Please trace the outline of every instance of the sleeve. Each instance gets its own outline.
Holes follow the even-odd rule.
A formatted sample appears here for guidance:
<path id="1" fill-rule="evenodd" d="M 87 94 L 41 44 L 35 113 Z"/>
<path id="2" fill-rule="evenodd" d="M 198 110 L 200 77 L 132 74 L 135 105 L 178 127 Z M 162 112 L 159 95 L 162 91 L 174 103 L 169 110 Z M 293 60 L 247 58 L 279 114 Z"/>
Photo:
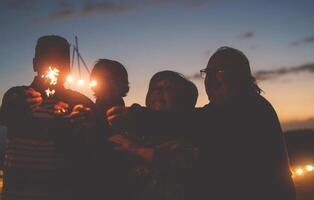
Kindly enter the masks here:
<path id="1" fill-rule="evenodd" d="M 156 137 L 166 139 L 176 138 L 186 134 L 193 133 L 198 121 L 196 118 L 197 117 L 196 113 L 192 110 L 178 111 L 154 111 L 145 107 L 142 107 L 137 104 L 133 104 L 129 109 L 129 111 L 124 122 L 121 122 L 123 127 L 131 134 L 136 134 L 139 136 L 147 136 L 147 132 L 149 137 Z"/>
<path id="2" fill-rule="evenodd" d="M 23 86 L 19 87 L 14 87 L 8 90 L 4 95 L 2 100 L 2 104 L 0 110 L 0 123 L 3 125 L 7 126 L 11 123 L 15 122 L 19 120 L 22 120 L 28 117 L 30 113 L 30 111 L 25 101 L 23 101 L 24 97 L 24 90 L 27 88 Z"/>
<path id="3" fill-rule="evenodd" d="M 279 195 L 286 195 L 288 196 L 278 198 L 281 199 L 295 199 L 296 192 L 295 194 L 294 184 L 291 175 L 289 164 L 289 160 L 287 152 L 287 148 L 285 142 L 284 137 L 277 114 L 271 104 L 266 100 L 262 99 L 260 107 L 259 106 L 260 120 L 264 124 L 261 126 L 255 126 L 260 128 L 257 132 L 259 137 L 259 143 L 267 146 L 262 153 L 261 151 L 259 158 L 262 165 L 269 166 L 264 170 L 269 169 L 268 173 L 273 175 L 274 179 L 273 181 L 278 189 L 283 192 Z"/>
<path id="4" fill-rule="evenodd" d="M 73 106 L 74 105 L 79 104 L 83 104 L 84 106 L 93 107 L 94 105 L 93 101 L 91 100 L 86 96 L 76 91 L 70 90 L 68 89 L 66 90 L 65 101 L 68 103 Z"/>
<path id="5" fill-rule="evenodd" d="M 185 172 L 188 170 L 192 169 L 196 162 L 199 158 L 199 148 L 193 145 L 189 144 L 182 143 L 175 141 L 169 141 L 159 145 L 155 147 L 155 152 L 152 164 L 154 170 L 159 172 L 160 173 L 170 173 L 170 174 L 174 172 Z"/>

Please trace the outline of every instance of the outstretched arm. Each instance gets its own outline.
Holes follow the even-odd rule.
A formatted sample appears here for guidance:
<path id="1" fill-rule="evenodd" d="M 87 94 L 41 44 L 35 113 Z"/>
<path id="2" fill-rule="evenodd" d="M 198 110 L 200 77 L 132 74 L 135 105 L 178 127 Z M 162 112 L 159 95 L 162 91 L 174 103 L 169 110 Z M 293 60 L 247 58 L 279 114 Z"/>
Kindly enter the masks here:
<path id="1" fill-rule="evenodd" d="M 21 86 L 23 87 L 14 87 L 8 90 L 5 94 L 3 98 L 2 103 L 0 110 L 0 123 L 3 125 L 7 125 L 13 122 L 24 119 L 31 116 L 31 114 L 32 110 L 36 108 L 42 101 L 42 99 L 41 94 L 33 89 L 34 88 L 27 87 Z"/>
<path id="2" fill-rule="evenodd" d="M 192 133 L 197 125 L 198 121 L 196 111 L 192 110 L 176 111 L 154 111 L 150 109 L 135 104 L 130 107 L 113 107 L 107 111 L 106 116 L 110 125 L 116 129 L 121 131 L 122 130 L 126 131 L 132 134 L 143 135 L 147 135 L 148 132 L 150 136 L 167 137 L 167 138 L 184 134 L 185 133 Z"/>

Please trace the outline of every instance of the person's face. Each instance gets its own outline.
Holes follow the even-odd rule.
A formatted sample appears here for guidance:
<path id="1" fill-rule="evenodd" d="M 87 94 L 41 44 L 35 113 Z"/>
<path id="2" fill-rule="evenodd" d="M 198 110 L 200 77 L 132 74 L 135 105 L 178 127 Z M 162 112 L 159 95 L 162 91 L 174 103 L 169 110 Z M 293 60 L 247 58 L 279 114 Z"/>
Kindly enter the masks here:
<path id="1" fill-rule="evenodd" d="M 46 75 L 49 70 L 49 66 L 50 68 L 59 70 L 59 74 L 57 78 L 58 78 L 57 85 L 63 85 L 65 82 L 68 75 L 70 71 L 70 58 L 66 55 L 62 55 L 61 53 L 55 52 L 50 54 L 44 55 L 39 56 L 41 57 L 35 58 L 34 59 L 34 68 L 40 77 L 43 75 Z"/>
<path id="2" fill-rule="evenodd" d="M 98 84 L 96 86 L 91 88 L 93 92 L 95 97 L 99 99 L 111 99 L 119 96 L 119 94 L 120 94 L 118 90 L 117 84 L 112 78 L 112 74 L 108 71 L 106 71 L 101 74 L 92 74 L 91 77 L 90 82 L 94 81 Z"/>
<path id="3" fill-rule="evenodd" d="M 154 86 L 152 86 L 150 95 L 149 100 L 149 106 L 151 109 L 160 111 L 161 110 L 168 110 L 172 109 L 176 106 L 175 101 L 176 99 L 174 94 L 176 93 L 174 86 L 169 83 L 169 82 L 164 80 L 160 80 L 159 82 L 158 80 Z"/>
<path id="4" fill-rule="evenodd" d="M 225 90 L 224 76 L 223 71 L 221 71 L 211 67 L 208 67 L 206 70 L 206 74 L 204 82 L 205 87 L 206 91 L 209 101 L 213 102 L 217 102 L 221 100 L 224 95 L 226 91 Z"/>

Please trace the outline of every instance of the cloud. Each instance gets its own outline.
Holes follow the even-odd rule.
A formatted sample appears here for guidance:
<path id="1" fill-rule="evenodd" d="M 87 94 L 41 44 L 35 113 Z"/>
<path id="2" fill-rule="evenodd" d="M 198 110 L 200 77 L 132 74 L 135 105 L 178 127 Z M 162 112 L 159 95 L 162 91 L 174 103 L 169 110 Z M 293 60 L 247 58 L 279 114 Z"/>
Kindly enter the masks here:
<path id="1" fill-rule="evenodd" d="M 32 9 L 36 7 L 38 5 L 39 1 L 40 0 L 0 0 L 0 6 L 3 6 L 9 9 L 14 10 L 19 10 L 17 11 L 23 10 Z"/>
<path id="2" fill-rule="evenodd" d="M 314 63 L 308 63 L 310 64 L 306 64 L 298 66 L 287 68 L 282 68 L 271 70 L 263 70 L 257 71 L 254 73 L 254 77 L 258 80 L 260 81 L 271 80 L 279 77 L 284 75 L 291 74 L 299 73 L 303 72 L 314 73 Z M 196 73 L 194 74 L 185 76 L 188 78 L 191 79 L 201 79 L 201 77 L 200 73 Z"/>
<path id="3" fill-rule="evenodd" d="M 96 3 L 88 2 L 83 6 L 81 11 L 86 14 L 101 13 L 106 14 L 115 13 L 119 13 L 128 12 L 134 10 L 137 6 L 136 4 L 124 3 L 120 3 L 107 1 L 103 1 L 103 2 Z"/>
<path id="4" fill-rule="evenodd" d="M 285 122 L 281 124 L 284 131 L 290 130 L 301 129 L 314 129 L 314 118 L 311 118 L 306 120 L 300 121 L 295 121 Z"/>
<path id="5" fill-rule="evenodd" d="M 309 36 L 311 37 L 307 37 L 303 39 L 292 42 L 291 43 L 292 46 L 298 46 L 308 44 L 312 43 L 310 44 L 314 44 L 314 36 Z"/>
<path id="6" fill-rule="evenodd" d="M 255 73 L 254 74 L 257 80 L 269 80 L 274 79 L 280 76 L 282 76 L 288 74 L 293 74 L 303 72 L 314 73 L 314 63 L 308 63 L 310 64 L 306 64 L 298 66 L 287 68 L 282 68 L 271 70 L 262 70 L 258 71 Z"/>
<path id="7" fill-rule="evenodd" d="M 247 32 L 243 33 L 239 35 L 238 36 L 239 39 L 247 39 L 254 38 L 255 37 L 255 33 L 253 32 Z"/>
<path id="8" fill-rule="evenodd" d="M 209 0 L 152 0 L 151 3 L 154 4 L 165 4 L 163 5 L 170 4 L 183 4 L 194 7 L 198 7 L 203 5 L 209 2 Z"/>
<path id="9" fill-rule="evenodd" d="M 182 1 L 176 0 L 150 0 L 128 1 L 122 1 L 104 0 L 102 1 L 84 1 L 86 2 L 77 6 L 77 7 L 73 6 L 69 7 L 69 5 L 61 6 L 64 4 L 60 4 L 59 8 L 47 16 L 48 19 L 53 20 L 58 20 L 73 17 L 84 16 L 89 15 L 100 14 L 104 15 L 113 14 L 120 14 L 124 13 L 133 12 L 147 7 L 156 5 L 157 6 L 167 6 L 174 5 L 172 6 L 182 5 L 188 7 L 197 7 L 203 5 L 210 0 L 180 0 Z"/>
<path id="10" fill-rule="evenodd" d="M 76 11 L 73 9 L 69 8 L 65 8 L 63 9 L 58 11 L 51 14 L 47 16 L 47 19 L 53 20 L 57 20 L 61 19 L 68 18 L 72 17 L 76 15 Z"/>
<path id="11" fill-rule="evenodd" d="M 66 4 L 60 4 L 59 9 L 53 12 L 47 16 L 47 19 L 52 20 L 59 20 L 67 18 L 82 16 L 92 15 L 97 14 L 116 14 L 128 12 L 135 10 L 137 5 L 135 4 L 126 3 L 110 1 L 92 2 L 87 1 L 83 4 L 76 7 Z"/>

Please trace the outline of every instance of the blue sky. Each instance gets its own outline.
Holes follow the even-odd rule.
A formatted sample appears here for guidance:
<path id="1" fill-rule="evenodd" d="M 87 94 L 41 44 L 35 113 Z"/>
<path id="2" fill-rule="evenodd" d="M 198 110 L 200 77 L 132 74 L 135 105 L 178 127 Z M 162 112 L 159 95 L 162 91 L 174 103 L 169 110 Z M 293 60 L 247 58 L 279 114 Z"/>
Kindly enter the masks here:
<path id="1" fill-rule="evenodd" d="M 305 64 L 314 62 L 314 11 L 314 1 L 293 1 L 221 0 L 158 0 L 114 1 L 106 0 L 92 1 L 82 0 L 78 1 L 18 0 L 0 0 L 0 62 L 0 97 L 10 86 L 29 84 L 33 77 L 32 64 L 35 43 L 38 37 L 48 34 L 56 34 L 65 37 L 72 43 L 76 34 L 79 38 L 80 50 L 91 69 L 95 61 L 100 58 L 116 59 L 125 65 L 129 72 L 131 90 L 126 100 L 128 104 L 135 102 L 143 103 L 149 79 L 155 72 L 166 69 L 174 70 L 189 76 L 197 73 L 200 69 L 205 67 L 210 55 L 220 46 L 231 46 L 242 50 L 249 58 L 254 72 L 266 71 L 273 73 L 284 67 L 288 69 L 296 68 L 300 69 L 297 75 L 293 69 L 284 74 L 278 73 L 273 77 L 260 82 L 265 92 L 265 96 L 272 101 L 283 123 L 299 121 L 308 121 L 314 119 L 314 94 L 310 94 L 314 87 L 312 64 L 309 68 L 297 68 Z M 193 79 L 200 91 L 198 106 L 206 104 L 207 100 L 201 80 Z M 90 96 L 88 88 L 74 88 L 79 90 Z"/>

